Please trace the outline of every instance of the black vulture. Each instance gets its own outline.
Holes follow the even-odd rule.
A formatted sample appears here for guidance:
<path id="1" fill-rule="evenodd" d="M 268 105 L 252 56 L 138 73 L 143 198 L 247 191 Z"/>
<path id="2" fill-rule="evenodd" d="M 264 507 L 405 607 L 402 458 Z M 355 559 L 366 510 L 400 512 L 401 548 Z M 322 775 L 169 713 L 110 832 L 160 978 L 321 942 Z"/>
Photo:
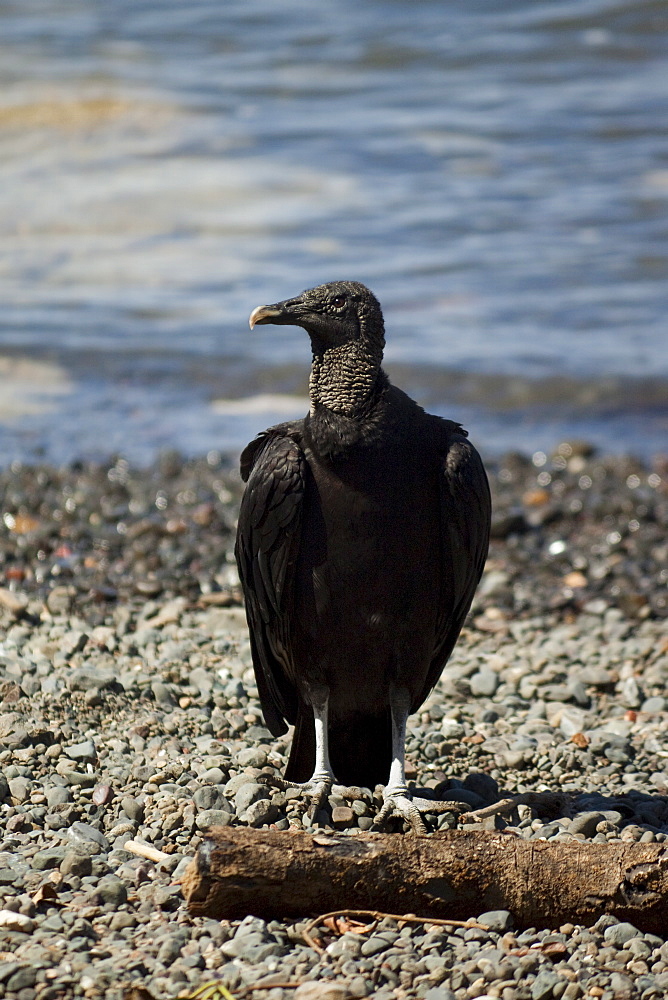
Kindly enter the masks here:
<path id="1" fill-rule="evenodd" d="M 247 483 L 239 515 L 236 554 L 246 605 L 255 674 L 266 724 L 274 736 L 285 734 L 289 722 L 295 728 L 285 780 L 301 784 L 320 802 L 335 783 L 370 787 L 386 782 L 381 820 L 392 813 L 406 817 L 415 829 L 424 829 L 419 812 L 427 803 L 412 799 L 405 780 L 404 749 L 407 716 L 419 708 L 437 681 L 459 635 L 483 569 L 488 547 L 490 516 L 489 486 L 481 460 L 460 424 L 429 414 L 389 381 L 382 368 L 384 321 L 378 300 L 362 283 L 340 280 L 313 288 L 292 299 L 254 309 L 248 323 L 304 327 L 311 340 L 310 411 L 304 419 L 279 424 L 261 433 L 241 454 L 241 476 Z"/>

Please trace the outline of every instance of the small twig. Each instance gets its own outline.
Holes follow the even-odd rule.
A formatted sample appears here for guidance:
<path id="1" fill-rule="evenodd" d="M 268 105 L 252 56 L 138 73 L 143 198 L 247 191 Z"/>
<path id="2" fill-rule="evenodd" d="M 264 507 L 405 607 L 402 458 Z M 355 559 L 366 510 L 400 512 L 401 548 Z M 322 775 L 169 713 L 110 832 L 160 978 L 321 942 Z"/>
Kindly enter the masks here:
<path id="1" fill-rule="evenodd" d="M 343 916 L 355 919 L 362 917 L 369 918 L 377 922 L 383 919 L 390 919 L 402 924 L 411 923 L 431 924 L 438 926 L 452 926 L 488 930 L 487 926 L 471 920 L 465 921 L 450 919 L 442 919 L 430 917 L 418 917 L 413 914 L 401 915 L 393 914 L 372 910 L 355 910 L 343 909 L 320 915 L 309 921 L 301 933 L 303 939 L 307 945 L 312 948 L 319 954 L 324 954 L 325 950 L 318 945 L 312 937 L 310 932 L 320 923 L 327 918 Z"/>
<path id="2" fill-rule="evenodd" d="M 517 796 L 519 797 L 503 799 L 491 805 L 466 813 L 461 816 L 461 821 L 465 824 L 478 821 L 493 816 L 507 814 L 511 813 L 521 802 L 522 796 Z"/>
<path id="3" fill-rule="evenodd" d="M 124 849 L 129 852 L 158 864 L 168 859 L 171 856 L 143 842 L 133 840 L 129 840 L 123 845 Z"/>
<path id="4" fill-rule="evenodd" d="M 567 806 L 569 800 L 562 792 L 529 792 L 503 799 L 491 805 L 461 815 L 461 821 L 465 824 L 482 820 L 491 816 L 509 814 L 519 805 L 538 805 L 551 806 L 560 805 Z"/>

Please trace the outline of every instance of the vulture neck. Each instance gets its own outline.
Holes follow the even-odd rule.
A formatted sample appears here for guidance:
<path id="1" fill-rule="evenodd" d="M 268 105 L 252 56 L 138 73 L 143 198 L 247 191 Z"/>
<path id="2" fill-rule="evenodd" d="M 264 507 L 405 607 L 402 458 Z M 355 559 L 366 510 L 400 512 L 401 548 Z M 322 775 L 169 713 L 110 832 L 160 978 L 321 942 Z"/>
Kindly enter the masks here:
<path id="1" fill-rule="evenodd" d="M 309 385 L 310 412 L 306 420 L 307 439 L 313 450 L 323 458 L 334 460 L 349 454 L 351 449 L 377 445 L 384 435 L 384 401 L 390 382 L 381 367 L 382 347 L 375 351 L 358 341 L 319 353 L 315 349 Z"/>
<path id="2" fill-rule="evenodd" d="M 321 406 L 337 415 L 351 419 L 358 419 L 369 413 L 386 384 L 386 378 L 381 368 L 382 354 L 382 341 L 377 345 L 365 338 L 320 350 L 313 344 L 313 359 L 309 383 L 309 393 L 312 418 Z"/>

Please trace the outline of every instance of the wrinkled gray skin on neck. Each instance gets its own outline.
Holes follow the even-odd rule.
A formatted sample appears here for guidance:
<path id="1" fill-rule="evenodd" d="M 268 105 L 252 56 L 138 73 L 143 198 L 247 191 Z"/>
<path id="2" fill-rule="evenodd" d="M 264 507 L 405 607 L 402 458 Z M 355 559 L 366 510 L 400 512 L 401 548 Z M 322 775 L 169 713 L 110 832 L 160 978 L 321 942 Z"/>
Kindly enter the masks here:
<path id="1" fill-rule="evenodd" d="M 353 417 L 368 410 L 385 379 L 380 377 L 384 343 L 384 326 L 381 308 L 374 295 L 361 283 L 349 281 L 336 281 L 310 289 L 295 298 L 262 308 L 262 314 L 255 322 L 301 326 L 310 335 L 313 357 L 309 386 L 312 416 L 321 405 L 340 416 Z"/>
<path id="2" fill-rule="evenodd" d="M 349 303 L 340 322 L 347 338 L 338 344 L 325 343 L 316 335 L 311 334 L 313 360 L 309 383 L 309 393 L 312 406 L 320 404 L 338 414 L 352 417 L 367 409 L 376 389 L 383 356 L 384 341 L 384 325 L 380 305 L 368 289 L 354 282 L 340 282 L 335 286 L 347 286 Z M 323 286 L 328 290 L 333 286 Z M 322 286 L 314 292 L 321 291 Z"/>

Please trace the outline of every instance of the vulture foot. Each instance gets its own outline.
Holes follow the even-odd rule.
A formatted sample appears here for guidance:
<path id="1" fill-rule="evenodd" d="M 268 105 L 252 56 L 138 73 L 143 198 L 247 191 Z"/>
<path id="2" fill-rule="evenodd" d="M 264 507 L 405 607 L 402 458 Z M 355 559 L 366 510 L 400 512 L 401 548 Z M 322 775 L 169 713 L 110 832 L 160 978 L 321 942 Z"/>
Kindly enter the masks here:
<path id="1" fill-rule="evenodd" d="M 319 810 L 324 807 L 327 803 L 334 779 L 328 775 L 324 775 L 314 774 L 309 781 L 302 783 L 287 782 L 285 786 L 300 789 L 305 796 L 309 798 L 310 802 L 309 816 L 312 820 Z"/>
<path id="2" fill-rule="evenodd" d="M 315 772 L 309 780 L 304 783 L 289 781 L 277 776 L 267 776 L 263 783 L 271 785 L 282 790 L 291 789 L 299 789 L 310 801 L 309 814 L 311 818 L 315 817 L 317 811 L 325 806 L 334 783 L 334 778 L 332 774 Z"/>
<path id="3" fill-rule="evenodd" d="M 407 821 L 415 834 L 426 834 L 427 830 L 420 813 L 441 813 L 453 811 L 453 803 L 412 797 L 408 790 L 386 793 L 382 807 L 375 820 L 371 830 L 381 831 L 389 817 L 400 817 Z"/>

